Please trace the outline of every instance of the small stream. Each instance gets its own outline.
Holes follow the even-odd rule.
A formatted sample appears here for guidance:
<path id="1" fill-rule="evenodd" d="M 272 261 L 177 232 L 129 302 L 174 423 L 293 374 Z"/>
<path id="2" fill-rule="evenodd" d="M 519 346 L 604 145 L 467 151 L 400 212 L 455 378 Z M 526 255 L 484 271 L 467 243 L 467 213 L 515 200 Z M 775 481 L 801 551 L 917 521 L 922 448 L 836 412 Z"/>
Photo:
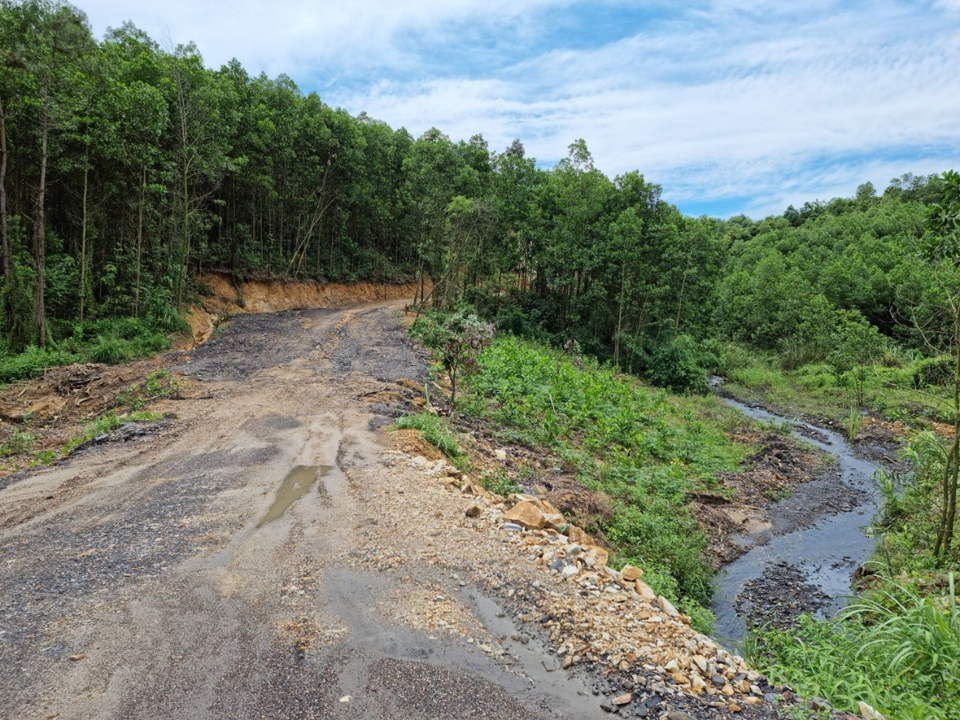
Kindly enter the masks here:
<path id="1" fill-rule="evenodd" d="M 717 618 L 715 636 L 727 645 L 738 645 L 745 635 L 745 619 L 738 616 L 735 607 L 736 597 L 751 583 L 756 583 L 768 568 L 793 567 L 806 577 L 804 582 L 814 586 L 830 597 L 829 604 L 816 614 L 821 617 L 831 616 L 845 604 L 850 593 L 851 576 L 854 570 L 871 557 L 875 541 L 864 534 L 865 527 L 871 522 L 878 507 L 879 492 L 873 476 L 879 466 L 855 456 L 853 449 L 839 433 L 806 423 L 793 421 L 730 399 L 724 399 L 727 403 L 755 420 L 769 422 L 787 422 L 795 428 L 793 435 L 834 456 L 838 476 L 831 481 L 848 487 L 858 499 L 852 510 L 819 518 L 811 527 L 777 535 L 779 503 L 771 505 L 769 511 L 774 531 L 766 543 L 750 550 L 720 571 L 716 579 L 717 588 L 711 607 Z M 819 492 L 814 482 L 793 489 L 795 494 Z"/>

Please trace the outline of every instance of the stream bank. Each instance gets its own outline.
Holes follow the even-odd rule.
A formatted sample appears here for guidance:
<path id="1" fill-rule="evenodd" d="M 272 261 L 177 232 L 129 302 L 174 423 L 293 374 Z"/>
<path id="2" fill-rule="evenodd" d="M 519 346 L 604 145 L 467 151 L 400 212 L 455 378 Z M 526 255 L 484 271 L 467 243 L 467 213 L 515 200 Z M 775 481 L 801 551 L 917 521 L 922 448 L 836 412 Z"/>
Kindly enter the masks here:
<path id="1" fill-rule="evenodd" d="M 808 482 L 792 486 L 786 496 L 766 507 L 766 522 L 748 526 L 748 532 L 734 539 L 745 551 L 724 567 L 717 576 L 717 588 L 711 608 L 717 617 L 715 634 L 723 642 L 734 645 L 743 640 L 748 622 L 773 622 L 781 626 L 788 625 L 799 613 L 810 612 L 820 617 L 831 616 L 846 603 L 854 571 L 870 558 L 874 549 L 874 541 L 864 533 L 879 506 L 879 492 L 873 476 L 880 466 L 861 457 L 840 433 L 802 421 L 794 421 L 726 397 L 724 401 L 754 420 L 789 428 L 794 437 L 805 441 L 834 460 L 831 467 Z"/>

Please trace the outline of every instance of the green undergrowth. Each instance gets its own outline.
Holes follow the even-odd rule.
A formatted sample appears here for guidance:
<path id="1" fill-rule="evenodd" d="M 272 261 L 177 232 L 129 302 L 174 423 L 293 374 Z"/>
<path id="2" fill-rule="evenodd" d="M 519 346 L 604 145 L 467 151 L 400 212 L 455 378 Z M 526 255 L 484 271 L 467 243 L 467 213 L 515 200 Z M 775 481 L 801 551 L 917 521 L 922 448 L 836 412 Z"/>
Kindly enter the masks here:
<path id="1" fill-rule="evenodd" d="M 798 626 L 788 631 L 756 630 L 747 641 L 748 661 L 765 673 L 772 684 L 788 683 L 801 697 L 824 697 L 838 709 L 858 713 L 858 701 L 866 702 L 890 720 L 954 720 L 960 704 L 960 607 L 957 603 L 953 575 L 941 594 L 924 594 L 911 585 L 885 581 L 872 591 L 856 599 L 832 621 L 819 621 L 805 615 Z"/>
<path id="2" fill-rule="evenodd" d="M 391 426 L 396 429 L 411 429 L 418 430 L 425 440 L 437 448 L 447 456 L 456 467 L 463 469 L 467 461 L 466 453 L 460 445 L 455 431 L 450 428 L 447 421 L 428 411 L 401 417 Z"/>
<path id="3" fill-rule="evenodd" d="M 182 330 L 182 320 L 178 317 L 172 327 L 154 321 L 132 318 L 113 318 L 82 322 L 51 321 L 51 337 L 45 349 L 32 345 L 19 352 L 12 352 L 0 344 L 0 385 L 35 378 L 48 368 L 84 362 L 118 364 L 169 350 L 171 342 L 169 333 L 173 330 Z"/>
<path id="4" fill-rule="evenodd" d="M 877 416 L 890 421 L 900 420 L 914 424 L 923 424 L 925 420 L 946 421 L 948 393 L 944 383 L 950 374 L 944 375 L 943 366 L 950 358 L 923 358 L 906 353 L 889 352 L 877 363 L 842 372 L 827 362 L 805 364 L 791 369 L 784 368 L 784 358 L 777 353 L 763 353 L 730 343 L 723 354 L 727 380 L 725 389 L 734 396 L 745 401 L 757 402 L 795 414 L 807 414 L 844 423 L 849 416 L 851 407 L 863 407 Z"/>
<path id="5" fill-rule="evenodd" d="M 750 423 L 715 397 L 677 396 L 642 385 L 639 381 L 589 359 L 576 357 L 510 336 L 499 337 L 479 356 L 475 372 L 468 377 L 469 392 L 459 407 L 462 413 L 487 419 L 501 440 L 545 451 L 556 457 L 588 488 L 605 493 L 612 499 L 612 513 L 595 528 L 615 546 L 614 562 L 633 562 L 646 570 L 645 577 L 657 591 L 680 602 L 698 621 L 700 628 L 709 625 L 709 615 L 703 608 L 711 597 L 711 573 L 702 557 L 707 541 L 688 506 L 688 493 L 693 490 L 717 490 L 716 472 L 738 470 L 751 447 L 731 440 L 731 433 Z"/>

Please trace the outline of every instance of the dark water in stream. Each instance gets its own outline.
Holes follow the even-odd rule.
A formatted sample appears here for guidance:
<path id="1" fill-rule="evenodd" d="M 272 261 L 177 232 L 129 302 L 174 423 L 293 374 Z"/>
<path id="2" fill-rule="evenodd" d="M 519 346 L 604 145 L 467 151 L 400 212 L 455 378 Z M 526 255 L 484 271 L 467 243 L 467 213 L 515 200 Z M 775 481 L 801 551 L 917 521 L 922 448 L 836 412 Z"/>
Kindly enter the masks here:
<path id="1" fill-rule="evenodd" d="M 833 481 L 851 489 L 849 495 L 857 498 L 851 510 L 821 517 L 812 526 L 783 534 L 774 533 L 766 544 L 753 548 L 720 571 L 716 579 L 717 588 L 711 608 L 717 617 L 715 635 L 722 642 L 734 647 L 744 638 L 746 621 L 736 613 L 736 598 L 753 583 L 757 584 L 766 571 L 768 578 L 784 573 L 785 566 L 804 576 L 804 583 L 814 586 L 830 598 L 817 614 L 821 617 L 832 615 L 844 605 L 849 594 L 852 572 L 872 555 L 875 541 L 864 534 L 864 530 L 873 518 L 879 502 L 879 492 L 873 476 L 879 466 L 855 456 L 853 450 L 839 433 L 805 423 L 793 421 L 726 398 L 727 403 L 752 418 L 761 421 L 788 422 L 795 428 L 805 428 L 810 435 L 794 431 L 794 435 L 835 457 L 838 477 Z M 773 527 L 778 528 L 778 502 L 769 507 Z"/>

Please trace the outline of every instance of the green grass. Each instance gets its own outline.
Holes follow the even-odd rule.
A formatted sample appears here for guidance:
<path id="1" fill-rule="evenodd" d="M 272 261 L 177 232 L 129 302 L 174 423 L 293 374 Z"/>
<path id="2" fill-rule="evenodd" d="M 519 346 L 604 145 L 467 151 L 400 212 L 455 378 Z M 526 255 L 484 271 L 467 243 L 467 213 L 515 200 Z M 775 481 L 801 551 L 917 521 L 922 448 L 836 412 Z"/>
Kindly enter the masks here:
<path id="1" fill-rule="evenodd" d="M 631 562 L 643 567 L 660 592 L 694 609 L 708 602 L 712 591 L 709 571 L 701 555 L 708 541 L 688 507 L 686 494 L 693 489 L 716 489 L 716 472 L 737 470 L 752 448 L 732 441 L 730 433 L 751 424 L 715 397 L 675 396 L 652 388 L 585 357 L 580 368 L 562 353 L 514 337 L 500 337 L 480 355 L 478 371 L 469 378 L 471 394 L 460 407 L 465 413 L 488 418 L 504 439 L 548 451 L 562 460 L 587 487 L 606 493 L 614 500 L 613 516 L 598 529 L 616 546 L 615 562 Z"/>
<path id="2" fill-rule="evenodd" d="M 45 369 L 83 362 L 118 364 L 137 358 L 150 356 L 170 349 L 168 331 L 157 324 L 134 318 L 112 318 L 80 323 L 51 320 L 52 340 L 45 349 L 30 345 L 20 353 L 0 353 L 0 385 L 35 378 L 42 374 Z"/>
<path id="3" fill-rule="evenodd" d="M 34 446 L 35 436 L 23 429 L 18 427 L 14 427 L 11 437 L 6 441 L 0 445 L 0 458 L 6 458 L 28 453 L 32 451 Z"/>
<path id="4" fill-rule="evenodd" d="M 83 444 L 100 436 L 112 432 L 128 422 L 153 422 L 161 418 L 160 414 L 140 411 L 120 415 L 113 413 L 107 414 L 88 424 L 81 433 L 70 440 L 61 448 L 57 450 L 50 450 L 39 453 L 35 456 L 31 464 L 49 465 L 51 463 L 64 458 Z"/>
<path id="5" fill-rule="evenodd" d="M 957 603 L 953 575 L 944 596 L 925 596 L 911 586 L 886 582 L 877 590 L 855 600 L 831 622 L 818 621 L 806 616 L 797 629 L 789 631 L 758 630 L 750 637 L 747 646 L 747 656 L 753 665 L 765 673 L 773 684 L 787 683 L 803 697 L 822 696 L 841 709 L 857 713 L 857 702 L 864 701 L 879 711 L 889 720 L 953 720 L 960 705 L 960 607 Z"/>
<path id="6" fill-rule="evenodd" d="M 724 357 L 727 375 L 726 391 L 743 401 L 756 402 L 793 414 L 806 414 L 848 424 L 851 405 L 856 405 L 854 385 L 847 376 L 838 378 L 830 366 L 824 363 L 805 365 L 792 370 L 783 369 L 779 355 L 754 351 L 738 345 L 728 345 Z M 864 391 L 864 405 L 871 413 L 891 421 L 902 420 L 921 424 L 926 420 L 946 421 L 947 389 L 939 385 L 925 384 L 932 360 L 911 360 L 892 357 L 867 368 Z"/>
<path id="7" fill-rule="evenodd" d="M 149 376 L 142 385 L 132 385 L 125 391 L 118 394 L 116 398 L 116 406 L 122 408 L 127 408 L 132 411 L 139 411 L 148 404 L 161 398 L 177 396 L 180 390 L 180 383 L 164 369 L 160 368 Z"/>
<path id="8" fill-rule="evenodd" d="M 455 431 L 451 430 L 446 421 L 428 411 L 420 413 L 401 417 L 392 425 L 392 429 L 417 429 L 425 440 L 436 447 L 447 456 L 456 467 L 463 469 L 467 461 L 466 454 L 458 442 Z"/>

